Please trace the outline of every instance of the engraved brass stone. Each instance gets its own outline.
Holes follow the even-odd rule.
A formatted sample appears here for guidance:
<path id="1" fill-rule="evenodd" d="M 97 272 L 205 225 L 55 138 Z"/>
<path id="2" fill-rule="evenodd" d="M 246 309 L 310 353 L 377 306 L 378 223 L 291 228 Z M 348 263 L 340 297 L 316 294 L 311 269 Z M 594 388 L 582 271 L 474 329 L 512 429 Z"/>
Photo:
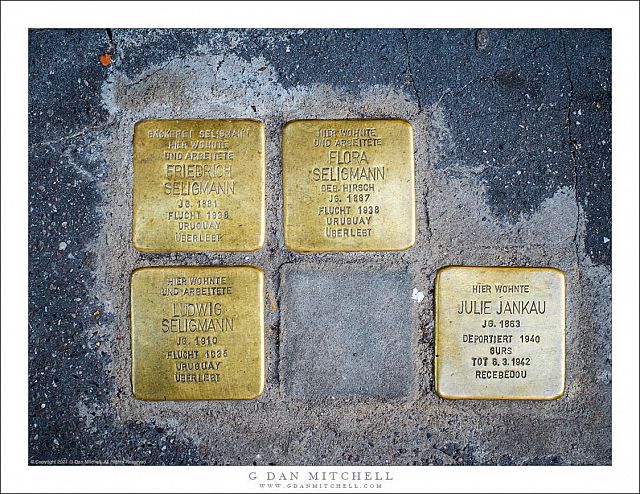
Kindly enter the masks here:
<path id="1" fill-rule="evenodd" d="M 565 273 L 553 268 L 471 267 L 446 267 L 439 271 L 436 278 L 435 321 L 435 382 L 438 395 L 448 399 L 508 399 L 551 400 L 562 396 L 565 386 Z"/>
<path id="2" fill-rule="evenodd" d="M 209 251 L 253 251 L 262 247 L 265 233 L 265 149 L 264 126 L 262 122 L 251 120 L 145 120 L 137 123 L 134 130 L 133 213 L 133 243 L 136 249 L 146 252 Z"/>
<path id="3" fill-rule="evenodd" d="M 289 249 L 300 252 L 345 251 L 379 251 L 408 249 L 415 243 L 415 192 L 413 142 L 413 129 L 409 122 L 402 120 L 303 120 L 290 122 L 284 127 L 282 143 L 285 243 Z"/>
<path id="4" fill-rule="evenodd" d="M 152 267 L 136 269 L 131 275 L 131 330 L 133 395 L 144 400 L 196 400 L 253 399 L 262 393 L 265 375 L 264 364 L 264 284 L 262 270 L 247 266 L 231 267 Z"/>

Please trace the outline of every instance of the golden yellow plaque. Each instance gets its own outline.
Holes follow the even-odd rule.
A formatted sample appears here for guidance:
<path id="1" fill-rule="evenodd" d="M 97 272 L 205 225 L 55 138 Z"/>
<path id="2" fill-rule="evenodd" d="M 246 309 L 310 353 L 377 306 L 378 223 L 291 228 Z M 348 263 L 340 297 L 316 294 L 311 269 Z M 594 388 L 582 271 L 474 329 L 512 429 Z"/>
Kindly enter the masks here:
<path id="1" fill-rule="evenodd" d="M 145 120 L 137 123 L 134 130 L 133 213 L 133 244 L 138 250 L 146 252 L 208 251 L 253 251 L 262 247 L 265 233 L 265 149 L 264 125 L 260 122 L 252 120 Z"/>
<path id="2" fill-rule="evenodd" d="M 262 271 L 253 267 L 240 266 L 236 267 L 153 267 L 136 269 L 131 275 L 131 330 L 133 395 L 144 400 L 198 400 L 253 399 L 262 393 L 265 376 L 264 363 L 264 284 Z"/>
<path id="3" fill-rule="evenodd" d="M 382 251 L 407 249 L 415 243 L 415 195 L 413 129 L 409 122 L 402 120 L 355 120 L 301 120 L 288 123 L 283 130 L 282 153 L 284 204 L 284 225 L 285 243 L 289 249 L 300 252 L 343 251 Z"/>
<path id="4" fill-rule="evenodd" d="M 447 267 L 438 271 L 436 279 L 435 320 L 435 383 L 438 396 L 449 399 L 480 399 L 549 400 L 561 397 L 565 388 L 565 278 L 563 272 L 553 268 L 473 267 Z"/>

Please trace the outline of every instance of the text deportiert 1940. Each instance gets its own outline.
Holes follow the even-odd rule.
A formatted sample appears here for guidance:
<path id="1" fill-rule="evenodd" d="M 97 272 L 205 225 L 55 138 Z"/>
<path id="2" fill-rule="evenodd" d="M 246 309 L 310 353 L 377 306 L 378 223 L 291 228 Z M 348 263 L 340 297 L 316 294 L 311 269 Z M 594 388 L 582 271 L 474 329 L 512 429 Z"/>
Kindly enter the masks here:
<path id="1" fill-rule="evenodd" d="M 436 278 L 435 323 L 435 371 L 436 391 L 442 398 L 459 399 L 556 399 L 564 393 L 565 383 L 565 280 L 563 272 L 553 268 L 504 267 L 447 267 L 439 270 Z"/>

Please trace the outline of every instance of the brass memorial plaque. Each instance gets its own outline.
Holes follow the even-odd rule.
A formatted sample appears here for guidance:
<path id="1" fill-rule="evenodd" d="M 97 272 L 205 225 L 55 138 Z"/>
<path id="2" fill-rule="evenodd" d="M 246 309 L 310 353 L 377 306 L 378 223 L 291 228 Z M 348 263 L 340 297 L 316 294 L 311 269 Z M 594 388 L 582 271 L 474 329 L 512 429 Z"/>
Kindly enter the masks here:
<path id="1" fill-rule="evenodd" d="M 436 285 L 435 385 L 439 396 L 450 399 L 518 399 L 547 400 L 559 398 L 565 391 L 565 273 L 553 268 L 469 267 L 446 267 L 437 272 Z"/>
<path id="2" fill-rule="evenodd" d="M 131 275 L 131 327 L 133 395 L 137 398 L 147 400 L 185 400 L 252 399 L 262 394 L 265 376 L 264 363 L 264 284 L 262 271 L 253 267 L 240 266 L 236 267 L 154 267 L 137 269 Z"/>
<path id="3" fill-rule="evenodd" d="M 136 124 L 134 134 L 133 211 L 133 243 L 137 250 L 148 252 L 211 251 L 253 251 L 262 247 L 265 233 L 265 149 L 264 126 L 262 122 L 251 120 L 144 120 Z"/>
<path id="4" fill-rule="evenodd" d="M 282 151 L 285 243 L 289 249 L 300 252 L 343 251 L 378 251 L 407 249 L 415 243 L 415 201 L 413 131 L 411 124 L 403 120 L 301 120 L 288 123 L 283 130 Z"/>

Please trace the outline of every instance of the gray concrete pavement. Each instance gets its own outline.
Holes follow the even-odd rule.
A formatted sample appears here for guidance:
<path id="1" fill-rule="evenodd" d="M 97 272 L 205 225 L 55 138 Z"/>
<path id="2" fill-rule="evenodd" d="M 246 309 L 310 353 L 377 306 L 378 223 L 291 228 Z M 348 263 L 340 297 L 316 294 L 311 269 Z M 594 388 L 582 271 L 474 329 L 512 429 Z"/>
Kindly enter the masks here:
<path id="1" fill-rule="evenodd" d="M 336 464 L 340 465 L 611 464 L 611 32 L 607 30 L 250 30 L 90 30 L 31 30 L 29 37 L 29 454 L 31 463 L 69 461 L 159 464 Z M 128 279 L 135 267 L 175 264 L 253 264 L 265 270 L 267 380 L 264 395 L 250 402 L 141 402 L 131 396 Z M 131 244 L 132 135 L 134 122 L 144 118 L 227 118 L 263 119 L 267 133 L 267 238 L 264 248 L 256 253 L 141 254 Z M 567 273 L 567 393 L 561 400 L 546 402 L 444 401 L 433 390 L 433 283 L 436 269 L 449 264 L 550 265 Z M 286 250 L 283 239 L 280 155 L 281 127 L 295 118 L 369 118 L 405 118 L 414 125 L 416 155 L 417 243 L 404 252 L 297 254 Z M 310 279 L 325 287 L 345 265 L 355 267 L 339 284 L 343 304 L 335 312 L 357 328 L 366 312 L 382 329 L 388 316 L 399 322 L 397 347 L 390 349 L 399 373 L 359 394 L 356 381 L 364 370 L 340 357 L 330 362 L 332 372 L 344 372 L 351 381 L 342 388 L 315 378 L 305 363 L 314 358 L 308 349 L 289 355 L 316 327 L 301 325 L 306 315 L 332 307 L 331 298 L 297 299 L 292 287 Z M 388 293 L 390 314 L 366 310 L 353 282 L 364 271 Z M 380 348 L 358 328 L 362 351 L 375 358 Z M 345 347 L 345 335 L 334 331 L 327 347 Z M 109 52 L 114 60 L 104 67 L 98 57 Z M 373 362 L 385 369 L 385 359 Z"/>

